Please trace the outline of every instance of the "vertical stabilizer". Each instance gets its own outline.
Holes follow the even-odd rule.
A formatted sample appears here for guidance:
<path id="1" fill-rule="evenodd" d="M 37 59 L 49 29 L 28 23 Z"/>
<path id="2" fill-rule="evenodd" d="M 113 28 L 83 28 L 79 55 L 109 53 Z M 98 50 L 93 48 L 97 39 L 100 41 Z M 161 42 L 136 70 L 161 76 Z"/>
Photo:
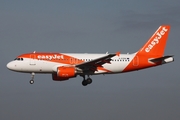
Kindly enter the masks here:
<path id="1" fill-rule="evenodd" d="M 153 55 L 158 56 L 160 56 L 158 57 L 163 56 L 166 44 L 168 37 L 168 36 L 170 29 L 170 25 L 161 25 L 157 30 L 147 42 L 138 52 L 138 54 Z"/>

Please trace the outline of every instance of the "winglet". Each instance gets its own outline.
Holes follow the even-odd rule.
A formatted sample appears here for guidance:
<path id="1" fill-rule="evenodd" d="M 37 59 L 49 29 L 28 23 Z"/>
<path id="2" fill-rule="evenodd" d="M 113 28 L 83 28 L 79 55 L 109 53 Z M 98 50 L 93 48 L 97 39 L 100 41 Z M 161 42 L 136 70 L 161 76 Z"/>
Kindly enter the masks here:
<path id="1" fill-rule="evenodd" d="M 120 51 L 116 52 L 116 56 L 120 56 L 120 52 L 118 52 Z"/>

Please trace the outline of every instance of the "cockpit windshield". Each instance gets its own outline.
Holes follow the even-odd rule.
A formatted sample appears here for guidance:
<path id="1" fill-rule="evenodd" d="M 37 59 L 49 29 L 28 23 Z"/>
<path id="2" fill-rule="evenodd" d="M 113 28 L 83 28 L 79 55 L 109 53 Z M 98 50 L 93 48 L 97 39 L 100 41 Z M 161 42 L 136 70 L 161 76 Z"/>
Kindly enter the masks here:
<path id="1" fill-rule="evenodd" d="M 13 60 L 22 61 L 23 61 L 23 58 L 16 58 Z"/>

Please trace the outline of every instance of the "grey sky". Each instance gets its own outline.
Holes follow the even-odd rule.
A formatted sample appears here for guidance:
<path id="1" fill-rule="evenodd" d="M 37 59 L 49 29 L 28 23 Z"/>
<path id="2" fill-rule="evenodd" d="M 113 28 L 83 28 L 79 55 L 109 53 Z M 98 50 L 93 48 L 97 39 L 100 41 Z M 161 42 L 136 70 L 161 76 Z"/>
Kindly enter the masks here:
<path id="1" fill-rule="evenodd" d="M 179 53 L 180 23 L 180 5 L 178 0 L 153 0 L 149 1 L 139 0 L 135 1 L 131 0 L 114 0 L 110 1 L 106 0 L 93 0 L 89 1 L 79 0 L 74 1 L 72 0 L 67 1 L 55 0 L 32 0 L 28 1 L 18 0 L 0 0 L 0 51 L 1 59 L 0 68 L 1 72 L 0 87 L 0 120 L 7 120 L 15 119 L 22 120 L 42 119 L 46 120 L 53 119 L 70 120 L 74 119 L 81 120 L 90 120 L 94 119 L 105 120 L 121 119 L 126 120 L 178 120 L 180 117 L 180 78 L 178 74 L 180 66 L 178 63 L 180 57 Z M 20 54 L 35 51 L 67 52 L 96 53 L 104 53 L 108 51 L 112 53 L 119 51 L 122 53 L 133 52 L 137 51 L 155 31 L 161 24 L 171 24 L 171 29 L 165 53 L 167 55 L 175 55 L 175 62 L 158 67 L 124 74 L 92 76 L 93 83 L 86 87 L 81 86 L 82 77 L 78 77 L 64 82 L 55 82 L 51 80 L 51 75 L 35 75 L 35 84 L 29 85 L 30 74 L 17 73 L 7 70 L 6 64 Z"/>

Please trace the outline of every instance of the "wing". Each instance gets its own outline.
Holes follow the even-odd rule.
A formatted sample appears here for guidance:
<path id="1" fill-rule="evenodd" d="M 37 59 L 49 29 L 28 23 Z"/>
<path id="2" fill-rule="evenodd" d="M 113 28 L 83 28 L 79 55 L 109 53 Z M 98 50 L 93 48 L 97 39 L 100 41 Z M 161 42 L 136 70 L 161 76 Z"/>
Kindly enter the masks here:
<path id="1" fill-rule="evenodd" d="M 95 59 L 91 61 L 86 62 L 76 65 L 76 68 L 78 68 L 82 71 L 84 72 L 82 73 L 87 73 L 85 72 L 91 73 L 92 71 L 92 73 L 96 71 L 97 71 L 97 67 L 102 67 L 103 64 L 107 63 L 112 64 L 110 62 L 112 57 L 116 56 L 117 54 L 119 56 L 120 53 L 119 52 L 115 54 L 109 54 L 105 56 Z"/>

